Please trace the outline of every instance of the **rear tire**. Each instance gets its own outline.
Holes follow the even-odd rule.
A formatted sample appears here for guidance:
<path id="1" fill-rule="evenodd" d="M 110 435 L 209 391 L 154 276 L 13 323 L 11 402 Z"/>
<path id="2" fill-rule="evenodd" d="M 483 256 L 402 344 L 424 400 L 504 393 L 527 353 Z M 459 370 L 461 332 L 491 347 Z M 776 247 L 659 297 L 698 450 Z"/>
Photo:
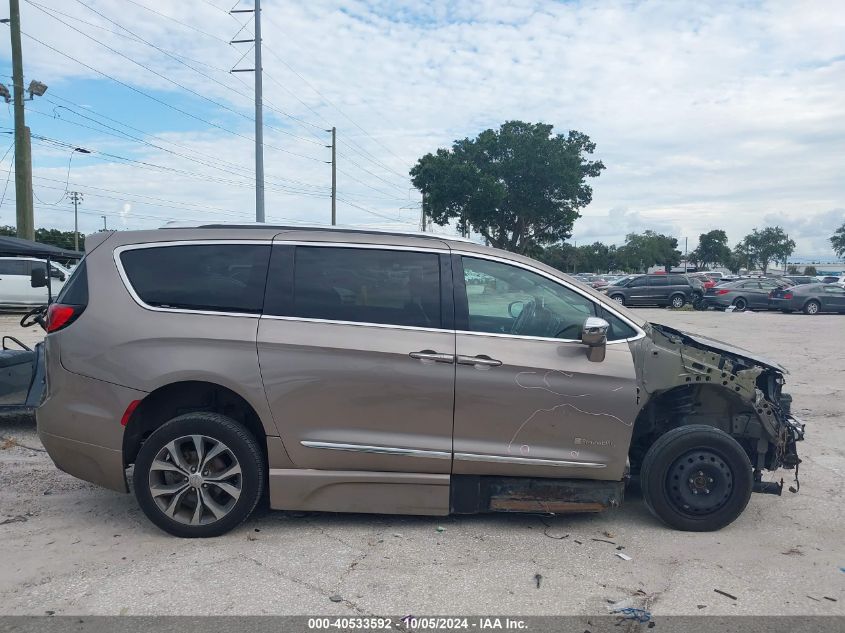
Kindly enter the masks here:
<path id="1" fill-rule="evenodd" d="M 713 531 L 721 529 L 735 520 L 747 506 L 753 487 L 752 467 L 748 456 L 736 440 L 721 430 L 705 425 L 689 425 L 673 429 L 664 434 L 651 446 L 642 463 L 640 478 L 643 497 L 650 512 L 669 526 L 682 531 Z"/>
<path id="2" fill-rule="evenodd" d="M 240 524 L 252 513 L 263 494 L 267 472 L 263 453 L 256 439 L 242 426 L 227 416 L 208 412 L 192 412 L 175 417 L 157 429 L 144 441 L 136 460 L 133 476 L 135 495 L 142 510 L 155 525 L 173 535 L 185 538 L 202 538 L 222 535 Z"/>
<path id="3" fill-rule="evenodd" d="M 821 307 L 819 302 L 815 300 L 810 300 L 805 304 L 803 308 L 803 312 L 808 315 L 815 315 L 819 313 Z"/>
<path id="4" fill-rule="evenodd" d="M 735 299 L 733 303 L 736 312 L 742 312 L 746 310 L 748 306 L 747 300 L 741 297 L 736 299 Z"/>

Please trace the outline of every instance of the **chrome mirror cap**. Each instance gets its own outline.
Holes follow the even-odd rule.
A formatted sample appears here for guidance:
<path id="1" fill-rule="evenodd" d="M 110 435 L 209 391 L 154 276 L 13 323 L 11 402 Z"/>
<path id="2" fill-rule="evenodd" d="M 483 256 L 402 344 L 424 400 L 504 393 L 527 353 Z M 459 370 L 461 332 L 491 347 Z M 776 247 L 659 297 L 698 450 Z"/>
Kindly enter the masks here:
<path id="1" fill-rule="evenodd" d="M 604 360 L 606 353 L 607 331 L 611 325 L 604 319 L 592 316 L 585 319 L 582 331 L 581 342 L 589 347 L 587 355 L 589 360 L 593 362 L 600 362 Z"/>

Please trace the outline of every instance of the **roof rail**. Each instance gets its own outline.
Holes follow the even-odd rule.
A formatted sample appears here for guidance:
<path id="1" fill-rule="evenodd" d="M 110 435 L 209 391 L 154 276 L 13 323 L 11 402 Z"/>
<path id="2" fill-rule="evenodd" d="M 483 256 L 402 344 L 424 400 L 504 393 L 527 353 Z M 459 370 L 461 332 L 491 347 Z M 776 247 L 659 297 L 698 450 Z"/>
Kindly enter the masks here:
<path id="1" fill-rule="evenodd" d="M 210 224 L 175 221 L 166 223 L 162 228 L 170 229 L 175 228 L 230 229 L 264 229 L 297 230 L 389 235 L 394 236 L 405 236 L 454 241 L 469 243 L 475 243 L 471 239 L 455 235 L 448 235 L 418 231 L 406 231 L 394 229 L 386 229 L 340 225 L 324 225 L 290 224 L 285 225 L 253 222 L 249 223 L 208 223 Z"/>

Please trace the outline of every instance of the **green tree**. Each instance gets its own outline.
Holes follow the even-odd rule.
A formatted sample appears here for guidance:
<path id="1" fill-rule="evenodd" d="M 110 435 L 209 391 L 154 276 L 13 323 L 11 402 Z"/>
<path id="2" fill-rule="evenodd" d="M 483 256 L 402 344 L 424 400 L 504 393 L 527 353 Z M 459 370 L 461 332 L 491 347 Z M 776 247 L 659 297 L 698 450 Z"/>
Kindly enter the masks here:
<path id="1" fill-rule="evenodd" d="M 795 251 L 795 242 L 787 236 L 780 226 L 774 227 L 767 227 L 761 230 L 755 229 L 745 237 L 743 241 L 752 261 L 759 265 L 765 275 L 771 261 L 784 261 Z"/>
<path id="2" fill-rule="evenodd" d="M 698 260 L 705 268 L 719 264 L 724 264 L 730 256 L 730 249 L 728 245 L 728 238 L 726 232 L 720 229 L 715 229 L 706 233 L 700 234 L 698 246 L 696 249 Z"/>
<path id="3" fill-rule="evenodd" d="M 680 263 L 681 253 L 677 248 L 678 243 L 676 238 L 657 233 L 651 230 L 647 230 L 642 234 L 627 234 L 624 248 L 623 255 L 628 267 L 641 271 L 647 270 L 650 266 L 657 265 L 663 266 L 667 272 Z"/>
<path id="4" fill-rule="evenodd" d="M 839 258 L 845 259 L 845 221 L 835 232 L 833 236 L 830 237 L 830 241 L 834 251 Z"/>
<path id="5" fill-rule="evenodd" d="M 37 228 L 35 232 L 35 241 L 41 243 L 55 246 L 71 250 L 74 250 L 74 235 L 73 231 L 63 231 L 56 229 Z M 17 233 L 15 227 L 4 225 L 0 227 L 0 235 L 16 237 Z M 84 246 L 85 238 L 83 234 L 79 234 L 79 247 L 80 251 L 84 251 Z"/>
<path id="6" fill-rule="evenodd" d="M 786 273 L 792 275 L 796 275 L 800 274 L 799 271 L 798 266 L 793 264 L 789 264 L 787 268 Z"/>
<path id="7" fill-rule="evenodd" d="M 565 243 L 561 243 L 552 245 L 542 249 L 535 257 L 540 261 L 563 272 L 572 273 L 576 272 L 578 265 L 578 251 L 573 245 Z"/>
<path id="8" fill-rule="evenodd" d="M 444 225 L 455 219 L 462 230 L 472 229 L 486 238 L 491 245 L 519 253 L 528 253 L 541 246 L 568 239 L 574 222 L 580 215 L 578 211 L 592 200 L 592 189 L 586 182 L 586 178 L 599 176 L 604 167 L 601 161 L 588 160 L 585 156 L 594 153 L 595 145 L 586 134 L 572 130 L 565 135 L 552 133 L 553 125 L 509 120 L 497 130 L 487 129 L 471 140 L 467 138 L 455 141 L 450 149 L 439 149 L 420 158 L 410 172 L 413 184 L 424 194 L 426 214 L 437 224 Z"/>
<path id="9" fill-rule="evenodd" d="M 807 265 L 809 266 L 805 266 L 803 274 L 806 275 L 814 276 L 818 275 L 818 273 L 816 267 L 812 265 Z"/>

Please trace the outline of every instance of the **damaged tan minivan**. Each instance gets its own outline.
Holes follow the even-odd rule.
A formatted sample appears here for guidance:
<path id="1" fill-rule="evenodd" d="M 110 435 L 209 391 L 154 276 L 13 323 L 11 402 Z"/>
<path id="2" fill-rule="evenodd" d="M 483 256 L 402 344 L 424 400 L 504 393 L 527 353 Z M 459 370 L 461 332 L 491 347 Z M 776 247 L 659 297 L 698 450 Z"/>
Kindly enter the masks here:
<path id="1" fill-rule="evenodd" d="M 127 470 L 141 509 L 161 529 L 183 538 L 221 535 L 244 521 L 266 493 L 272 509 L 436 515 L 484 512 L 595 512 L 620 506 L 628 478 L 638 477 L 648 509 L 665 523 L 680 530 L 717 530 L 740 516 L 753 491 L 779 494 L 782 485 L 761 480 L 763 471 L 798 467 L 796 441 L 803 438 L 803 425 L 789 414 L 789 397 L 782 393 L 785 369 L 743 350 L 650 322 L 556 270 L 524 257 L 450 237 L 330 228 L 207 225 L 134 232 L 101 232 L 87 239 L 88 253 L 45 315 L 47 386 L 37 417 L 40 438 L 59 469 L 114 490 L 128 492 Z"/>

